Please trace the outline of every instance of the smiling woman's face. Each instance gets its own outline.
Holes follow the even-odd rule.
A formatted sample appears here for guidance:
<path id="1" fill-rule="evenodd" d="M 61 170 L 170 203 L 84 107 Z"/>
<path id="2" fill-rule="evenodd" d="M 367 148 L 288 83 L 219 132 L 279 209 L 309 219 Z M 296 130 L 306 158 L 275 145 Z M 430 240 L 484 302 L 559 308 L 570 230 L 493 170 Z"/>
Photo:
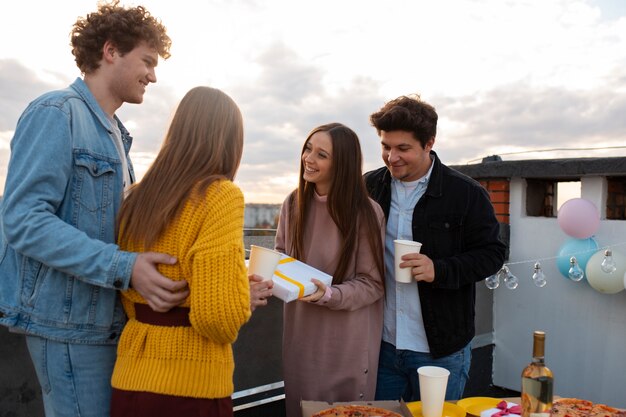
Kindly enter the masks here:
<path id="1" fill-rule="evenodd" d="M 314 183 L 316 191 L 319 195 L 327 195 L 329 191 L 332 180 L 331 174 L 332 162 L 332 141 L 329 133 L 322 131 L 314 133 L 309 139 L 301 156 L 304 168 L 303 179 L 308 182 Z"/>

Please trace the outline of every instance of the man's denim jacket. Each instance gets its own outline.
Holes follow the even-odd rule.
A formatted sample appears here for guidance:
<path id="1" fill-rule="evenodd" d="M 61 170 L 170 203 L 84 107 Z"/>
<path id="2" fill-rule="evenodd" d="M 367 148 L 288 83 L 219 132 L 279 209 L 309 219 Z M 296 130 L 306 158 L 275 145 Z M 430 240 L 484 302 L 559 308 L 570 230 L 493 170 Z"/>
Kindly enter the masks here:
<path id="1" fill-rule="evenodd" d="M 121 161 L 113 140 L 110 122 L 83 80 L 79 78 L 67 89 L 48 93 L 31 102 L 20 118 L 11 145 L 11 155 L 3 200 L 0 206 L 0 323 L 15 330 L 64 342 L 79 343 L 113 344 L 117 342 L 125 320 L 117 290 L 128 288 L 132 269 L 137 255 L 121 251 L 116 244 L 116 217 L 123 197 L 123 177 Z M 116 117 L 121 132 L 127 156 L 132 140 L 128 132 Z M 131 178 L 135 175 L 129 162 Z"/>

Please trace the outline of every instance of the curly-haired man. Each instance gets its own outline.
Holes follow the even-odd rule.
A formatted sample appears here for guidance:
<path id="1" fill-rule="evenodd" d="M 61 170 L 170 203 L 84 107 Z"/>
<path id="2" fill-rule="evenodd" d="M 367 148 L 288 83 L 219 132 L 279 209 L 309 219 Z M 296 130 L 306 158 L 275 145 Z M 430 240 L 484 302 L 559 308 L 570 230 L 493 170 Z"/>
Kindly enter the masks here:
<path id="1" fill-rule="evenodd" d="M 155 311 L 166 311 L 184 300 L 189 293 L 185 282 L 174 282 L 159 274 L 156 264 L 177 262 L 166 254 L 122 252 L 116 244 L 116 218 L 125 189 L 135 180 L 128 154 L 132 139 L 115 113 L 123 103 L 141 103 L 147 86 L 156 81 L 155 69 L 159 58 L 168 59 L 171 42 L 164 26 L 143 7 L 123 8 L 116 2 L 105 4 L 75 23 L 71 35 L 72 52 L 83 75 L 66 89 L 47 93 L 30 103 L 19 119 L 11 145 L 11 155 L 0 215 L 0 324 L 26 334 L 27 345 L 42 389 L 46 416 L 108 416 L 111 392 L 110 379 L 115 359 L 116 346 L 125 318 L 117 292 L 132 287 L 139 291 Z"/>

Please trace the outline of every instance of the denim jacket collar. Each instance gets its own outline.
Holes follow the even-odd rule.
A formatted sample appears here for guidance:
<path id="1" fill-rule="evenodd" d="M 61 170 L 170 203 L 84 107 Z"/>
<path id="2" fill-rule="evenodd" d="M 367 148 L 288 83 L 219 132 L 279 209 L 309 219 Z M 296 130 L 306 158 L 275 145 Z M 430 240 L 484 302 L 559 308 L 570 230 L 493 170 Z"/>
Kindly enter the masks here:
<path id="1" fill-rule="evenodd" d="M 110 134 L 114 133 L 110 130 L 110 125 L 106 114 L 84 81 L 79 76 L 70 86 L 84 101 L 89 108 L 96 116 L 98 120 Z M 123 144 L 124 144 L 125 152 L 128 153 L 132 144 L 132 137 L 119 118 L 114 114 L 113 116 L 121 132 Z"/>
<path id="2" fill-rule="evenodd" d="M 108 132 L 112 133 L 108 119 L 106 114 L 82 78 L 77 78 L 70 86 L 83 100 L 89 108 L 92 113 L 96 116 L 100 124 L 105 127 Z"/>

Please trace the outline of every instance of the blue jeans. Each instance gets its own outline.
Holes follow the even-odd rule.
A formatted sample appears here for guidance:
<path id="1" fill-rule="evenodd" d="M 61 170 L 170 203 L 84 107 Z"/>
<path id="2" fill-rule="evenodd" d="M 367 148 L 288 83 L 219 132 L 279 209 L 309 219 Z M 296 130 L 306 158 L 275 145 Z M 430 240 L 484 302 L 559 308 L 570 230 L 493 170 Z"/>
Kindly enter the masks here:
<path id="1" fill-rule="evenodd" d="M 27 345 L 42 390 L 45 413 L 46 417 L 109 417 L 111 394 L 111 376 L 116 356 L 116 345 L 87 345 L 62 343 L 35 336 L 26 336 Z"/>
<path id="2" fill-rule="evenodd" d="M 471 351 L 470 344 L 453 354 L 440 358 L 434 358 L 428 353 L 423 353 L 406 350 L 397 350 L 393 344 L 382 341 L 379 360 L 376 394 L 376 400 L 398 400 L 403 399 L 407 402 L 420 400 L 419 379 L 416 369 L 422 366 L 438 366 L 448 369 L 450 373 L 448 380 L 445 400 L 457 400 L 462 397 L 465 385 L 469 377 L 469 372 L 471 361 Z"/>

